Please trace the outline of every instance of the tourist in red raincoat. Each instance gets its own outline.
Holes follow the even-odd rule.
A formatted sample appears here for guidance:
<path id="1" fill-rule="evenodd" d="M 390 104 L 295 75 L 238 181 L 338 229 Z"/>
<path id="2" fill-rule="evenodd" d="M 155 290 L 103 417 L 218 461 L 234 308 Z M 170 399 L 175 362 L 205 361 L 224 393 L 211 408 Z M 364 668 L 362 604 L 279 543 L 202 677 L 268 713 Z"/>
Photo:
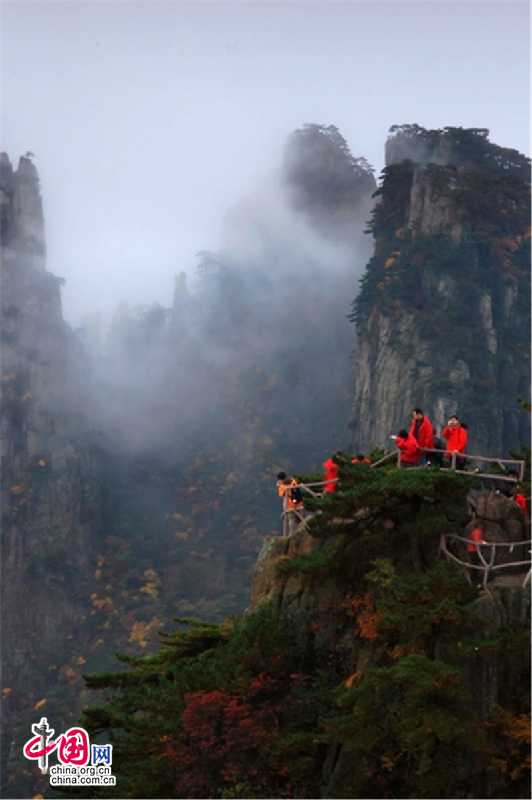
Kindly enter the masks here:
<path id="1" fill-rule="evenodd" d="M 401 452 L 400 459 L 400 465 L 406 467 L 416 466 L 419 462 L 421 454 L 420 452 L 419 445 L 414 436 L 405 429 L 401 429 L 396 437 L 395 436 L 397 446 Z"/>
<path id="2" fill-rule="evenodd" d="M 324 462 L 323 467 L 325 474 L 325 479 L 324 492 L 335 492 L 336 484 L 338 477 L 338 473 L 339 465 L 332 459 L 344 455 L 341 451 L 337 451 L 333 457 Z"/>
<path id="3" fill-rule="evenodd" d="M 412 413 L 413 417 L 411 425 L 410 432 L 418 442 L 420 448 L 425 448 L 434 449 L 434 430 L 431 421 L 425 416 L 420 408 L 415 408 Z M 427 459 L 427 455 L 423 452 L 419 462 L 420 466 L 425 466 Z"/>
<path id="4" fill-rule="evenodd" d="M 465 454 L 467 446 L 468 437 L 467 432 L 461 425 L 457 417 L 454 415 L 449 418 L 447 427 L 442 431 L 442 437 L 446 439 L 446 457 L 451 458 L 453 452 Z M 456 458 L 456 469 L 464 469 L 466 458 Z"/>
<path id="5" fill-rule="evenodd" d="M 469 561 L 472 566 L 481 566 L 480 549 L 480 544 L 486 544 L 484 538 L 485 528 L 485 524 L 483 521 L 479 521 L 469 535 L 469 541 L 467 545 L 467 552 Z M 480 569 L 471 569 L 471 579 L 474 584 L 480 584 L 482 581 L 482 574 Z"/>
<path id="6" fill-rule="evenodd" d="M 514 496 L 515 502 L 520 506 L 522 510 L 524 515 L 528 518 L 530 516 L 525 495 L 523 493 L 517 492 Z"/>

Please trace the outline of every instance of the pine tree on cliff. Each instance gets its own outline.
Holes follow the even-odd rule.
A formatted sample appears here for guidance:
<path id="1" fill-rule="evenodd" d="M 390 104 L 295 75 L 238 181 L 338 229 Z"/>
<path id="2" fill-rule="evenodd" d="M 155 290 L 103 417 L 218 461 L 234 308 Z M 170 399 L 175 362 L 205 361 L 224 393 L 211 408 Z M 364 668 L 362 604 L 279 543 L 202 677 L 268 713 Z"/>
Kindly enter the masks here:
<path id="1" fill-rule="evenodd" d="M 373 169 L 366 159 L 354 157 L 350 151 L 346 141 L 335 126 L 307 124 L 289 136 L 284 155 L 284 179 L 291 192 L 294 206 L 306 212 L 320 230 L 337 235 L 340 227 L 358 215 L 363 215 L 363 222 L 367 218 L 369 198 L 376 189 Z"/>

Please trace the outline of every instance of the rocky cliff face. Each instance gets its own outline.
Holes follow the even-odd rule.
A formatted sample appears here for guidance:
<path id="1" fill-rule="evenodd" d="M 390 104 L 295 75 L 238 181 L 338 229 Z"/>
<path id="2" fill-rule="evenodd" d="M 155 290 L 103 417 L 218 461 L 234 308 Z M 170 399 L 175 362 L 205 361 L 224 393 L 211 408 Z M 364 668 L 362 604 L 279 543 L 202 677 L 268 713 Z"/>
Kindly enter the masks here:
<path id="1" fill-rule="evenodd" d="M 487 142 L 487 131 L 452 129 L 425 131 L 414 125 L 395 130 L 387 144 L 387 164 L 371 226 L 375 239 L 375 252 L 367 268 L 354 314 L 357 324 L 356 393 L 350 420 L 351 439 L 357 452 L 375 445 L 389 449 L 389 436 L 410 421 L 413 407 L 421 406 L 440 432 L 450 414 L 456 414 L 469 425 L 469 453 L 504 457 L 530 439 L 530 420 L 518 408 L 517 397 L 528 397 L 530 384 L 529 336 L 530 330 L 530 172 L 528 160 L 513 151 L 506 151 Z"/>
<path id="2" fill-rule="evenodd" d="M 3 683 L 5 688 L 4 721 L 9 724 L 11 709 L 32 708 L 43 685 L 54 681 L 50 669 L 59 679 L 68 661 L 73 639 L 81 639 L 101 522 L 98 458 L 91 443 L 91 434 L 87 419 L 87 382 L 86 363 L 81 346 L 62 320 L 59 279 L 45 269 L 45 243 L 42 208 L 36 169 L 28 158 L 22 158 L 15 172 L 4 153 L 1 157 L 2 260 L 1 291 L 2 329 L 1 429 L 2 483 L 2 578 L 1 593 Z"/>
<path id="3" fill-rule="evenodd" d="M 361 574 L 360 557 L 360 544 L 353 535 L 341 534 L 324 539 L 310 535 L 307 523 L 302 523 L 290 537 L 266 537 L 253 572 L 250 611 L 271 600 L 282 612 L 311 619 L 325 618 L 340 606 L 346 595 L 359 587 Z M 474 506 L 475 518 L 456 531 L 465 538 L 480 519 L 485 525 L 485 541 L 490 542 L 526 542 L 530 537 L 530 524 L 515 501 L 502 495 L 486 491 L 468 499 Z M 422 563 L 427 570 L 437 562 L 439 555 L 439 533 L 435 533 L 420 544 L 418 552 L 405 553 L 404 541 L 396 553 L 391 547 L 386 554 L 397 563 L 410 569 Z M 490 589 L 508 586 L 522 587 L 528 568 L 523 566 L 507 573 L 506 569 L 492 571 L 489 581 Z M 285 569 L 293 560 L 318 554 L 315 569 L 303 571 Z M 500 564 L 527 558 L 524 546 L 516 545 L 510 553 L 499 552 L 495 563 Z M 461 543 L 450 548 L 462 561 L 467 562 L 466 546 Z M 396 524 L 391 517 L 382 519 L 379 524 L 381 532 L 394 530 Z M 320 559 L 325 563 L 330 555 L 336 568 L 328 572 L 326 581 L 325 572 L 318 567 Z M 327 646 L 337 646 L 333 638 Z M 358 511 L 361 520 L 365 513 Z"/>

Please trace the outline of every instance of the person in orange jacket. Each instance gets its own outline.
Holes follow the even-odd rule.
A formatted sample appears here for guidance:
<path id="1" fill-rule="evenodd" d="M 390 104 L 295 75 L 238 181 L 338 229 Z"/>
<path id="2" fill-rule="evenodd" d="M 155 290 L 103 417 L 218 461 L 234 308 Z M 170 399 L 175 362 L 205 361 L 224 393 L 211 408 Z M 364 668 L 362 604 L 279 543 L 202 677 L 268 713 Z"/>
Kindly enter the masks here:
<path id="1" fill-rule="evenodd" d="M 283 529 L 285 535 L 290 535 L 295 529 L 304 517 L 304 509 L 302 500 L 297 502 L 294 497 L 293 487 L 298 485 L 296 479 L 287 477 L 286 472 L 280 472 L 277 476 L 277 485 L 279 497 L 283 499 L 283 515 L 285 522 Z"/>
<path id="2" fill-rule="evenodd" d="M 323 465 L 325 475 L 324 492 L 333 492 L 335 491 L 338 475 L 339 466 L 333 459 L 344 455 L 342 451 L 337 451 L 334 456 L 328 459 Z"/>
<path id="3" fill-rule="evenodd" d="M 363 454 L 358 454 L 352 459 L 352 463 L 358 463 L 371 464 L 370 458 L 366 458 Z"/>
<path id="4" fill-rule="evenodd" d="M 413 417 L 411 425 L 410 432 L 417 441 L 420 448 L 425 448 L 434 449 L 434 430 L 431 421 L 423 415 L 423 411 L 419 408 L 414 408 L 412 415 Z M 427 454 L 422 453 L 419 462 L 419 466 L 425 466 L 427 459 Z"/>
<path id="5" fill-rule="evenodd" d="M 414 436 L 405 429 L 401 429 L 395 438 L 397 446 L 401 452 L 400 459 L 400 466 L 405 467 L 411 467 L 416 466 L 419 462 L 421 454 L 418 443 Z"/>
<path id="6" fill-rule="evenodd" d="M 468 437 L 467 430 L 461 426 L 457 416 L 453 415 L 448 419 L 448 424 L 442 432 L 442 437 L 447 440 L 445 457 L 451 458 L 453 452 L 465 454 L 467 446 Z M 456 459 L 456 469 L 464 469 L 466 460 L 464 456 Z"/>

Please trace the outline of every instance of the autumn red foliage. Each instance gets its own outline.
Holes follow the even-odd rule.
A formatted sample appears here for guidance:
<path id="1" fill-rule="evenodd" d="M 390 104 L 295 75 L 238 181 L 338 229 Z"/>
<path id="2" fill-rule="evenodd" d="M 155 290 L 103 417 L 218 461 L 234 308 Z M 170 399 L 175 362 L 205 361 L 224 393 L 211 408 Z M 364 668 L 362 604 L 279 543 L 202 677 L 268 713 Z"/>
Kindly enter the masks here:
<path id="1" fill-rule="evenodd" d="M 269 752 L 278 735 L 278 720 L 274 709 L 268 704 L 259 705 L 237 694 L 218 690 L 209 692 L 200 691 L 186 695 L 180 736 L 166 746 L 168 757 L 178 793 L 188 797 L 219 797 L 224 788 L 239 786 L 243 792 L 242 796 L 263 796 L 290 797 L 290 791 L 281 769 Z M 255 694 L 261 682 L 259 675 L 250 694 Z"/>

